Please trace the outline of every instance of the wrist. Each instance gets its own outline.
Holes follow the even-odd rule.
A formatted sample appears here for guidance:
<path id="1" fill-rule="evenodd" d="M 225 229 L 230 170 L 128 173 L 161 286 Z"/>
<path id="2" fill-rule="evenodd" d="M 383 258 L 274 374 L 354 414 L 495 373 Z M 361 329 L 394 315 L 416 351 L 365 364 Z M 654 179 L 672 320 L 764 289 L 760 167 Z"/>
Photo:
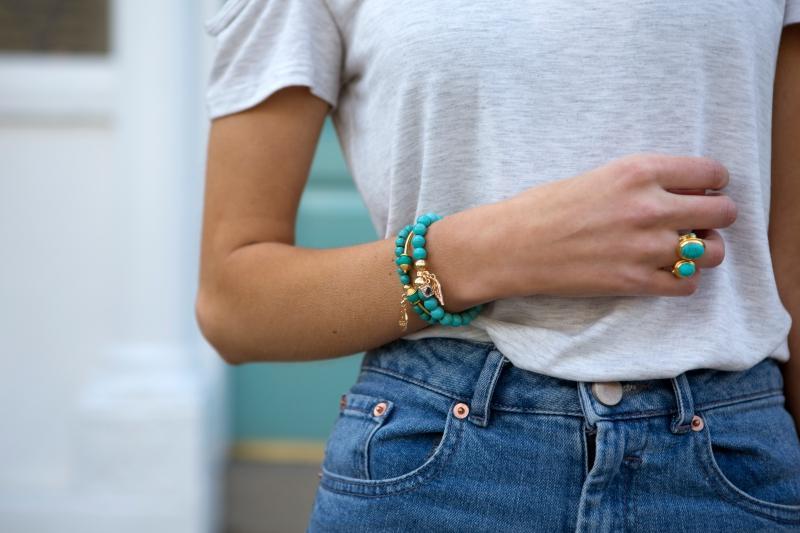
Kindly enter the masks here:
<path id="1" fill-rule="evenodd" d="M 491 275 L 493 269 L 490 261 L 496 260 L 491 254 L 492 247 L 485 241 L 487 233 L 484 228 L 491 219 L 487 205 L 445 216 L 440 220 L 429 226 L 426 234 L 428 254 L 426 260 L 427 268 L 436 275 L 441 284 L 445 302 L 444 307 L 450 312 L 460 312 L 479 304 L 483 304 L 496 299 L 495 276 Z"/>

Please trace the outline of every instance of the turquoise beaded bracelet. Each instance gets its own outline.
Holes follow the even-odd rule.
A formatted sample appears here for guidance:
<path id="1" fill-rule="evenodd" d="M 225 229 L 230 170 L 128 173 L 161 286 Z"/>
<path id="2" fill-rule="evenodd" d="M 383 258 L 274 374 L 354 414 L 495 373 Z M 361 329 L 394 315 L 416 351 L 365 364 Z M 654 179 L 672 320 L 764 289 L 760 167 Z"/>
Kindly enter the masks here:
<path id="1" fill-rule="evenodd" d="M 459 313 L 451 313 L 444 310 L 444 299 L 440 284 L 434 274 L 426 269 L 427 251 L 425 247 L 426 241 L 425 235 L 429 226 L 443 217 L 434 213 L 427 213 L 418 217 L 415 224 L 410 224 L 401 229 L 397 235 L 395 251 L 397 270 L 403 289 L 403 296 L 401 300 L 401 316 L 399 323 L 403 330 L 407 330 L 407 305 L 411 303 L 411 308 L 427 323 L 452 326 L 468 325 L 482 310 L 482 303 Z M 412 278 L 409 274 L 414 264 L 414 278 L 412 287 Z M 408 254 L 409 244 L 413 247 L 412 254 Z"/>

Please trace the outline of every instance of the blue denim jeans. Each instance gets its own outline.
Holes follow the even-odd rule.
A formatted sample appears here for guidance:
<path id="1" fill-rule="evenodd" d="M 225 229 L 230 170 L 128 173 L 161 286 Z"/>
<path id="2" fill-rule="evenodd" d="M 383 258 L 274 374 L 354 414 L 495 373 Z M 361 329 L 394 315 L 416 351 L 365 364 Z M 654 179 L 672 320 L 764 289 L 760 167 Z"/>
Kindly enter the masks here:
<path id="1" fill-rule="evenodd" d="M 357 381 L 342 395 L 339 414 L 327 440 L 316 496 L 307 532 L 541 532 L 800 531 L 800 446 L 795 424 L 785 407 L 782 376 L 776 360 L 769 358 L 742 372 L 696 369 L 671 378 L 598 384 L 566 380 L 527 371 L 511 365 L 494 344 L 442 337 L 413 340 L 398 339 L 365 353 Z"/>

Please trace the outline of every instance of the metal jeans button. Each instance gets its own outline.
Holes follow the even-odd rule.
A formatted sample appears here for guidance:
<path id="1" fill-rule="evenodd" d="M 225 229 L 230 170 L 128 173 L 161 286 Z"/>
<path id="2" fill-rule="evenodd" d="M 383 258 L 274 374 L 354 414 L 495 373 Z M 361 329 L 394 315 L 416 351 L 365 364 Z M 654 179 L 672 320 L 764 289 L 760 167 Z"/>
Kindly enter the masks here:
<path id="1" fill-rule="evenodd" d="M 594 382 L 591 387 L 592 392 L 598 401 L 609 406 L 618 404 L 622 398 L 622 384 L 618 381 L 613 381 L 609 382 Z"/>

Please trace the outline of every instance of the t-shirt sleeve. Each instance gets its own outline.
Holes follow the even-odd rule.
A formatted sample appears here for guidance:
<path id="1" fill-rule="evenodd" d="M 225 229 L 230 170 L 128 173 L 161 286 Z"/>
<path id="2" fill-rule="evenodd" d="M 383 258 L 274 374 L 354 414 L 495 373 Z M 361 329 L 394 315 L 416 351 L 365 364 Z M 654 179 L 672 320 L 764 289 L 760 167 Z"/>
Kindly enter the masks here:
<path id="1" fill-rule="evenodd" d="M 210 119 L 244 110 L 259 103 L 279 89 L 287 86 L 300 85 L 309 87 L 312 93 L 326 101 L 336 109 L 341 80 L 342 46 L 341 34 L 325 0 L 228 0 L 217 13 L 205 22 L 205 31 L 216 39 L 217 46 L 208 81 L 206 96 L 206 106 Z"/>
<path id="2" fill-rule="evenodd" d="M 784 20 L 784 26 L 796 23 L 800 23 L 800 0 L 786 0 Z"/>

